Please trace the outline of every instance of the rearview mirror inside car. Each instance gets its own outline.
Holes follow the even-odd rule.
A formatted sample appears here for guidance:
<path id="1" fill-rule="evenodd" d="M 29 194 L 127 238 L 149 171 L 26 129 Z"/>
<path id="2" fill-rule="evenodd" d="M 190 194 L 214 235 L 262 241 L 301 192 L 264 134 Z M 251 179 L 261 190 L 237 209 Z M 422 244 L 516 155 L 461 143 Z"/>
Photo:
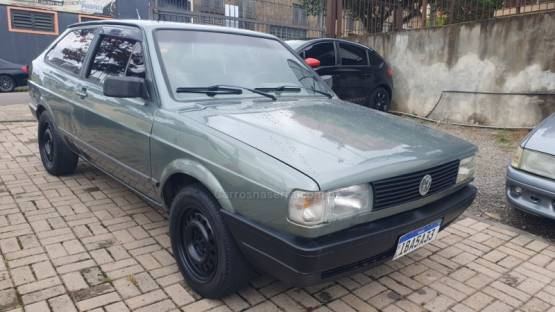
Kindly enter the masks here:
<path id="1" fill-rule="evenodd" d="M 122 77 L 110 76 L 105 79 L 103 87 L 103 92 L 105 96 L 123 98 L 141 98 L 146 99 L 148 96 L 145 79 L 137 77 Z"/>

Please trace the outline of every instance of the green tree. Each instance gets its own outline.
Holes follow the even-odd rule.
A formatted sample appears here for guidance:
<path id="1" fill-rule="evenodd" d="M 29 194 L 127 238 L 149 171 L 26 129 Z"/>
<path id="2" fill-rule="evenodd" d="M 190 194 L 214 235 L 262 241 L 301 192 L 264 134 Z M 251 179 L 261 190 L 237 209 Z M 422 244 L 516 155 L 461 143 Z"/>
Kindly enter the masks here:
<path id="1" fill-rule="evenodd" d="M 308 15 L 315 16 L 319 16 L 324 10 L 325 0 L 302 0 L 302 5 L 305 9 L 306 10 Z"/>

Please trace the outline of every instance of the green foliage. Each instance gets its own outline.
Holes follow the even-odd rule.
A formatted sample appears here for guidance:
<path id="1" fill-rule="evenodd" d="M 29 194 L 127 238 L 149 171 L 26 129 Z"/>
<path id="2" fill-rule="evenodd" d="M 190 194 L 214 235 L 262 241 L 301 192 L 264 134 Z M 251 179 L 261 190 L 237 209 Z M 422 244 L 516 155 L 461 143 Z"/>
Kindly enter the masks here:
<path id="1" fill-rule="evenodd" d="M 307 11 L 308 15 L 315 16 L 316 16 L 320 15 L 323 11 L 323 5 L 322 0 L 302 0 L 302 5 L 305 9 Z"/>

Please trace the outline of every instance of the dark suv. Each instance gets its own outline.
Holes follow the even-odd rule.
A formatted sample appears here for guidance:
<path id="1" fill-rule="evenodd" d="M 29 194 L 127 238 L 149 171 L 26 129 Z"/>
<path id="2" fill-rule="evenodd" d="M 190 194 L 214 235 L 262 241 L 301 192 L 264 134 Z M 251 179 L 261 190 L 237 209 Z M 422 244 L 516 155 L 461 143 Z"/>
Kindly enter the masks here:
<path id="1" fill-rule="evenodd" d="M 303 59 L 310 59 L 306 62 L 314 68 L 320 76 L 328 75 L 332 76 L 332 88 L 341 99 L 379 110 L 388 112 L 390 105 L 393 87 L 392 79 L 393 70 L 376 51 L 365 46 L 345 40 L 324 38 L 305 41 L 296 40 L 286 41 Z"/>

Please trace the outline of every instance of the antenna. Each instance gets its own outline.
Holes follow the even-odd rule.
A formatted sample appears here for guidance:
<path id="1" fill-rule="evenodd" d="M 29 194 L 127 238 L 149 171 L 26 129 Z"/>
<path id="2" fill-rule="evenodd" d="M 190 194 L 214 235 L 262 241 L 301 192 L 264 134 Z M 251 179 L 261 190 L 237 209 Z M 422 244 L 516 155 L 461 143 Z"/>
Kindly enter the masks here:
<path id="1" fill-rule="evenodd" d="M 141 19 L 141 18 L 140 14 L 138 10 L 138 8 L 136 8 L 137 17 L 140 21 Z"/>

